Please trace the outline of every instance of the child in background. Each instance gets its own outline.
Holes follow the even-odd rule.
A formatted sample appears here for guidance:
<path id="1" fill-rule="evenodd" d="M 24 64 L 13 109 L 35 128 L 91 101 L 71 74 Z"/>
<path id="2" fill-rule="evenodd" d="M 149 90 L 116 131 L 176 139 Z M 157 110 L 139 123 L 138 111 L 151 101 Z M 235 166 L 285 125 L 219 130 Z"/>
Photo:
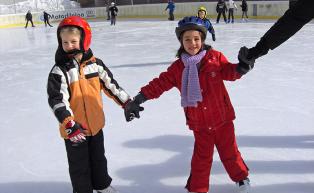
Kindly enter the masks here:
<path id="1" fill-rule="evenodd" d="M 202 7 L 199 7 L 197 16 L 204 21 L 205 25 L 207 26 L 207 30 L 211 33 L 212 36 L 212 40 L 215 41 L 216 39 L 215 35 L 215 31 L 212 24 L 208 18 L 207 17 L 207 11 L 205 7 L 201 6 Z"/>
<path id="2" fill-rule="evenodd" d="M 110 185 L 112 180 L 107 171 L 107 161 L 105 155 L 104 142 L 104 138 L 102 129 L 105 123 L 105 118 L 103 110 L 101 91 L 102 90 L 111 98 L 115 100 L 122 108 L 130 99 L 129 95 L 119 86 L 107 66 L 99 59 L 94 56 L 90 48 L 91 38 L 91 29 L 88 23 L 80 17 L 76 16 L 72 16 L 62 20 L 59 25 L 57 30 L 58 46 L 55 57 L 55 64 L 49 74 L 47 88 L 49 106 L 50 106 L 60 125 L 60 134 L 64 138 L 68 160 L 70 176 L 74 193 L 93 193 L 93 189 L 100 193 L 116 193 L 117 191 Z"/>
<path id="3" fill-rule="evenodd" d="M 218 13 L 216 21 L 217 25 L 219 23 L 221 15 L 222 13 L 225 23 L 227 23 L 226 15 L 225 13 L 227 12 L 227 8 L 226 5 L 225 0 L 218 0 L 216 7 L 216 12 Z"/>
<path id="4" fill-rule="evenodd" d="M 228 93 L 224 84 L 224 80 L 233 81 L 241 78 L 242 68 L 252 68 L 243 63 L 235 64 L 230 63 L 221 52 L 216 51 L 210 46 L 205 44 L 207 29 L 203 20 L 194 16 L 181 19 L 176 30 L 176 35 L 181 45 L 177 53 L 178 59 L 168 67 L 167 71 L 162 72 L 158 77 L 149 82 L 146 86 L 142 87 L 138 95 L 130 102 L 125 106 L 125 114 L 127 121 L 132 120 L 133 114 L 139 114 L 139 105 L 147 100 L 156 99 L 160 97 L 164 92 L 176 87 L 181 93 L 181 105 L 184 110 L 186 118 L 186 123 L 193 132 L 195 140 L 193 156 L 192 156 L 190 176 L 187 181 L 186 188 L 189 193 L 207 193 L 209 190 L 209 182 L 210 172 L 213 160 L 214 146 L 216 146 L 218 152 L 221 160 L 230 178 L 235 182 L 241 193 L 248 193 L 249 189 L 248 169 L 242 158 L 237 146 L 233 122 L 235 115 Z"/>
<path id="5" fill-rule="evenodd" d="M 233 0 L 229 0 L 228 3 L 228 8 L 229 6 L 228 13 L 229 11 L 228 16 L 228 23 L 234 23 L 234 9 L 237 10 L 237 6 Z"/>
<path id="6" fill-rule="evenodd" d="M 247 13 L 248 9 L 248 5 L 246 0 L 242 0 L 242 4 L 240 5 L 242 9 L 242 21 L 248 21 L 248 17 Z M 245 15 L 246 18 L 244 18 Z"/>
<path id="7" fill-rule="evenodd" d="M 110 17 L 111 25 L 115 25 L 116 23 L 116 18 L 118 13 L 118 9 L 114 2 L 111 2 L 111 6 L 109 7 Z"/>
<path id="8" fill-rule="evenodd" d="M 169 15 L 168 20 L 173 21 L 175 19 L 174 16 L 175 4 L 173 0 L 168 0 L 168 3 L 166 8 L 165 11 L 168 9 L 169 9 Z"/>

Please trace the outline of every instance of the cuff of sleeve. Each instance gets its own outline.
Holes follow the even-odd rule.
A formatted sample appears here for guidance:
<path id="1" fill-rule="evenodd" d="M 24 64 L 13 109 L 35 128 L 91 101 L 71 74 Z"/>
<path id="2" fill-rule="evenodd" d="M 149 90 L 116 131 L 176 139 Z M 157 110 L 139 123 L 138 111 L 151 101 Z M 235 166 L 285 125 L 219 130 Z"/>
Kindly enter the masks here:
<path id="1" fill-rule="evenodd" d="M 122 104 L 122 108 L 124 109 L 127 104 L 131 101 L 130 97 L 126 102 Z"/>
<path id="2" fill-rule="evenodd" d="M 65 118 L 61 124 L 61 128 L 64 129 L 65 129 L 67 124 L 71 121 L 74 121 L 74 117 L 72 116 L 68 116 L 70 117 Z"/>

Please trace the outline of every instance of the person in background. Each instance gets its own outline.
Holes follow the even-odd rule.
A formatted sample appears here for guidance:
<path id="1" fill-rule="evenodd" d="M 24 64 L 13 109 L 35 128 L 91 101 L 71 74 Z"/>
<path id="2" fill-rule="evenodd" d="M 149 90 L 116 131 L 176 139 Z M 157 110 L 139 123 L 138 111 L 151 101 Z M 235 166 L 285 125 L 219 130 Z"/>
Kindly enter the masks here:
<path id="1" fill-rule="evenodd" d="M 205 7 L 204 6 L 200 6 L 202 7 L 199 7 L 197 16 L 204 21 L 205 25 L 207 26 L 208 32 L 210 32 L 212 36 L 212 40 L 214 41 L 216 40 L 215 31 L 212 24 L 208 18 L 207 17 L 207 11 Z"/>
<path id="2" fill-rule="evenodd" d="M 168 8 L 169 10 L 169 15 L 168 20 L 173 21 L 174 20 L 174 16 L 175 4 L 173 0 L 168 0 L 168 4 L 165 10 L 166 12 Z"/>
<path id="3" fill-rule="evenodd" d="M 106 5 L 106 8 L 107 20 L 110 20 L 110 13 L 109 9 L 110 5 L 109 0 L 107 0 L 105 1 Z"/>
<path id="4" fill-rule="evenodd" d="M 216 23 L 218 24 L 220 20 L 221 15 L 222 13 L 225 23 L 227 23 L 226 15 L 225 13 L 227 12 L 227 8 L 226 5 L 225 0 L 218 0 L 216 7 L 216 12 L 218 13 Z"/>
<path id="5" fill-rule="evenodd" d="M 35 27 L 33 23 L 32 16 L 32 14 L 30 10 L 29 9 L 25 17 L 26 23 L 25 28 L 29 27 L 28 26 L 28 22 L 31 22 L 33 28 L 34 27 Z"/>
<path id="6" fill-rule="evenodd" d="M 281 18 L 279 18 L 277 22 L 264 34 L 254 47 L 250 48 L 244 47 L 240 48 L 244 54 L 239 55 L 238 58 L 244 63 L 250 65 L 254 64 L 256 59 L 262 56 L 267 54 L 270 49 L 272 50 L 275 49 L 301 29 L 304 25 L 311 21 L 314 17 L 314 0 L 298 0 L 295 5 L 288 9 Z M 251 68 L 244 69 L 242 70 L 248 72 Z"/>
<path id="7" fill-rule="evenodd" d="M 110 17 L 111 25 L 115 25 L 116 23 L 116 18 L 118 11 L 118 9 L 114 2 L 111 2 L 111 6 L 109 7 Z"/>
<path id="8" fill-rule="evenodd" d="M 194 16 L 190 17 L 186 17 L 179 21 L 175 31 L 180 44 L 177 54 L 178 59 L 171 64 L 166 71 L 162 72 L 158 77 L 153 79 L 147 84 L 141 88 L 139 94 L 134 97 L 134 100 L 126 104 L 125 111 L 125 115 L 127 122 L 133 118 L 132 114 L 139 114 L 139 105 L 146 101 L 159 98 L 165 92 L 173 88 L 177 88 L 180 92 L 180 96 L 179 100 L 186 116 L 186 123 L 193 132 L 195 138 L 193 155 L 192 155 L 190 175 L 187 181 L 186 188 L 189 193 L 207 193 L 209 189 L 210 173 L 213 161 L 214 147 L 216 147 L 222 162 L 229 176 L 235 183 L 240 193 L 248 193 L 250 189 L 248 168 L 242 158 L 237 146 L 233 121 L 235 118 L 235 113 L 225 86 L 224 81 L 234 81 L 241 78 L 242 74 L 238 72 L 238 65 L 247 65 L 240 63 L 236 64 L 230 63 L 221 52 L 215 50 L 209 45 L 205 44 L 207 32 L 207 27 L 202 19 Z M 162 107 L 158 113 L 164 113 Z"/>
<path id="9" fill-rule="evenodd" d="M 130 96 L 122 89 L 114 78 L 111 72 L 101 59 L 95 57 L 90 48 L 92 32 L 89 24 L 82 18 L 78 16 L 71 16 L 62 20 L 59 25 L 57 31 L 58 47 L 55 56 L 55 64 L 49 73 L 47 86 L 48 102 L 51 109 L 58 121 L 60 134 L 64 139 L 68 161 L 70 178 L 72 183 L 73 193 L 93 193 L 93 189 L 100 193 L 118 193 L 111 185 L 112 178 L 108 175 L 107 160 L 105 156 L 103 128 L 105 124 L 105 118 L 101 92 L 103 91 L 107 96 L 115 101 L 122 109 L 130 100 Z"/>
<path id="10" fill-rule="evenodd" d="M 45 27 L 47 27 L 47 23 L 50 27 L 54 27 L 49 23 L 49 18 L 52 16 L 49 14 L 45 11 L 44 10 L 43 15 L 44 19 Z"/>
<path id="11" fill-rule="evenodd" d="M 229 0 L 228 3 L 228 8 L 229 6 L 228 13 L 229 11 L 228 16 L 228 23 L 234 23 L 234 10 L 237 10 L 237 6 L 233 0 Z"/>
<path id="12" fill-rule="evenodd" d="M 248 5 L 246 0 L 242 0 L 242 4 L 240 5 L 242 10 L 242 21 L 248 21 L 248 13 L 247 15 L 248 9 Z M 246 18 L 244 18 L 245 15 Z"/>

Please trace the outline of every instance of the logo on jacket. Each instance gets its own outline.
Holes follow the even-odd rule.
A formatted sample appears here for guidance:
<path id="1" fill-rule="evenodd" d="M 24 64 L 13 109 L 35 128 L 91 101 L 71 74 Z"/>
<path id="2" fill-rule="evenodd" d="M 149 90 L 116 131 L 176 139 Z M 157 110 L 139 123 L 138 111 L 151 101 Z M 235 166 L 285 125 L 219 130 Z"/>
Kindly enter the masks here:
<path id="1" fill-rule="evenodd" d="M 216 77 L 216 72 L 212 72 L 210 73 L 212 78 Z"/>

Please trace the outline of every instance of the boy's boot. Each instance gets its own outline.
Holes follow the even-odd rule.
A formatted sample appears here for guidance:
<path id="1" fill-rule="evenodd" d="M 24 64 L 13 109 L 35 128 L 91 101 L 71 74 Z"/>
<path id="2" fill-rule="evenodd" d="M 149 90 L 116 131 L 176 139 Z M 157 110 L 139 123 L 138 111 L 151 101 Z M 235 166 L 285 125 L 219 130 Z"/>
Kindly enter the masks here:
<path id="1" fill-rule="evenodd" d="M 110 186 L 105 189 L 101 190 L 97 190 L 96 189 L 97 193 L 120 193 L 118 191 L 111 186 Z"/>
<path id="2" fill-rule="evenodd" d="M 236 183 L 236 184 L 238 188 L 238 192 L 241 193 L 249 193 L 250 191 L 251 185 L 250 187 L 250 182 L 249 178 L 247 178 L 245 179 L 240 181 Z"/>

